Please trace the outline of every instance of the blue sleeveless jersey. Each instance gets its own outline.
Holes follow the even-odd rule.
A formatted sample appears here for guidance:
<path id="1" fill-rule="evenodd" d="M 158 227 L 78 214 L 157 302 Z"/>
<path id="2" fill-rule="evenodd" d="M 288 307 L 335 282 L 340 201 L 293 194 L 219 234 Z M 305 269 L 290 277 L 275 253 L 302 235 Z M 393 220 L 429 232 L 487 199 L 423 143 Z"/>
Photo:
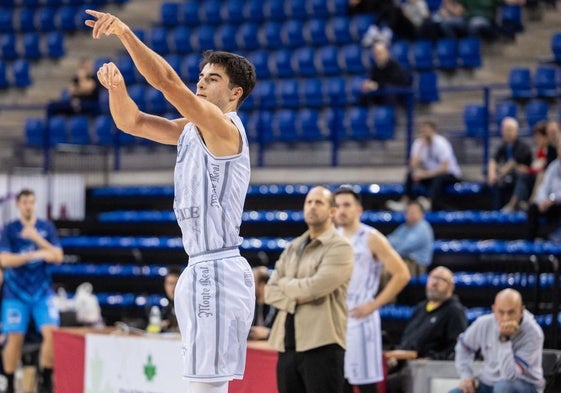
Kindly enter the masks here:
<path id="1" fill-rule="evenodd" d="M 49 264 L 43 260 L 35 260 L 14 268 L 6 268 L 4 274 L 4 290 L 3 294 L 5 299 L 18 299 L 28 302 L 33 302 L 52 292 L 52 282 Z M 22 238 L 20 234 L 23 228 L 22 223 L 18 220 L 6 224 L 4 228 L 0 240 L 0 252 L 7 252 L 17 254 L 38 250 L 38 246 L 32 241 L 26 238 Z M 54 224 L 47 220 L 37 219 L 35 227 L 40 235 L 54 246 L 61 248 L 60 242 Z"/>

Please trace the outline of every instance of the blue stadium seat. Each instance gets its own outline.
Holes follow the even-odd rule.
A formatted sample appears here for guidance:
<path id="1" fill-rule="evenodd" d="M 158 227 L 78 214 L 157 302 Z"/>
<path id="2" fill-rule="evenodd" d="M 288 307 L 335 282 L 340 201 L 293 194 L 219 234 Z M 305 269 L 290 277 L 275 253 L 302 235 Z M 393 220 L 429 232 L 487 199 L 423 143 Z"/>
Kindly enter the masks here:
<path id="1" fill-rule="evenodd" d="M 461 65 L 463 68 L 472 69 L 480 67 L 482 63 L 481 56 L 481 42 L 479 38 L 473 37 L 468 37 L 459 40 L 458 48 L 458 52 L 460 60 Z"/>
<path id="2" fill-rule="evenodd" d="M 324 106 L 323 86 L 324 82 L 322 79 L 314 78 L 306 78 L 299 82 L 300 86 L 299 88 L 300 96 L 300 100 L 305 107 L 310 107 L 315 108 Z"/>
<path id="3" fill-rule="evenodd" d="M 63 116 L 57 116 L 59 115 L 49 118 L 47 126 L 49 135 L 49 145 L 54 146 L 58 144 L 66 143 L 68 142 L 67 129 L 66 131 L 67 125 L 66 118 Z"/>
<path id="4" fill-rule="evenodd" d="M 525 110 L 526 118 L 529 128 L 532 129 L 539 122 L 543 120 L 547 120 L 548 116 L 548 110 L 549 110 L 547 102 L 542 100 L 536 99 L 531 99 L 527 104 Z"/>
<path id="5" fill-rule="evenodd" d="M 418 73 L 417 81 L 417 98 L 419 102 L 424 103 L 431 103 L 439 101 L 438 76 L 436 72 L 432 71 Z"/>
<path id="6" fill-rule="evenodd" d="M 215 48 L 226 51 L 235 51 L 238 49 L 236 40 L 237 26 L 230 24 L 223 24 L 216 29 L 214 40 Z"/>
<path id="7" fill-rule="evenodd" d="M 300 47 L 305 45 L 305 41 L 303 35 L 303 25 L 302 21 L 298 20 L 289 20 L 284 22 L 281 28 L 280 37 L 281 35 L 281 41 L 284 46 L 290 48 L 295 48 Z"/>
<path id="8" fill-rule="evenodd" d="M 438 62 L 438 66 L 440 69 L 449 70 L 457 68 L 458 56 L 458 51 L 457 40 L 453 39 L 442 39 L 437 41 L 436 48 L 436 53 Z"/>
<path id="9" fill-rule="evenodd" d="M 395 111 L 393 107 L 385 106 L 378 106 L 374 108 L 373 118 L 375 134 L 375 138 L 378 140 L 389 140 L 394 138 L 395 124 Z"/>
<path id="10" fill-rule="evenodd" d="M 169 54 L 166 56 L 164 58 L 168 64 L 172 67 L 177 74 L 181 76 L 181 63 L 183 58 L 180 54 Z"/>
<path id="11" fill-rule="evenodd" d="M 20 0 L 22 6 L 29 7 L 38 7 L 41 5 L 41 1 L 39 0 Z"/>
<path id="12" fill-rule="evenodd" d="M 308 18 L 308 14 L 306 10 L 306 2 L 301 0 L 286 0 L 285 3 L 285 13 L 288 18 L 294 20 L 305 20 Z"/>
<path id="13" fill-rule="evenodd" d="M 272 53 L 269 62 L 270 69 L 272 75 L 280 78 L 293 77 L 295 73 L 291 63 L 292 53 L 289 49 L 281 49 Z"/>
<path id="14" fill-rule="evenodd" d="M 16 60 L 19 56 L 16 45 L 16 35 L 11 33 L 5 33 L 0 36 L 0 58 L 5 61 L 8 60 Z"/>
<path id="15" fill-rule="evenodd" d="M 46 40 L 47 52 L 48 57 L 54 59 L 59 59 L 65 55 L 64 42 L 64 34 L 59 31 L 55 31 L 47 34 Z"/>
<path id="16" fill-rule="evenodd" d="M 26 118 L 24 126 L 24 130 L 26 145 L 33 147 L 42 147 L 44 143 L 45 127 L 44 120 L 37 118 Z"/>
<path id="17" fill-rule="evenodd" d="M 185 55 L 193 52 L 190 41 L 191 37 L 191 31 L 188 27 L 184 26 L 177 26 L 171 33 L 170 46 L 171 52 L 184 55 Z"/>
<path id="18" fill-rule="evenodd" d="M 314 49 L 307 47 L 303 47 L 298 49 L 293 52 L 293 58 L 292 63 L 298 75 L 304 77 L 309 77 L 316 76 L 318 72 L 315 65 L 314 58 Z"/>
<path id="19" fill-rule="evenodd" d="M 371 114 L 369 109 L 362 107 L 352 107 L 345 112 L 343 123 L 346 132 L 340 136 L 355 140 L 368 140 L 374 138 L 374 128 L 371 119 Z"/>
<path id="20" fill-rule="evenodd" d="M 61 30 L 65 32 L 72 32 L 78 29 L 76 16 L 78 12 L 78 8 L 73 6 L 68 5 L 64 5 L 57 10 L 55 18 L 57 30 Z"/>
<path id="21" fill-rule="evenodd" d="M 145 96 L 146 102 L 146 108 L 148 113 L 160 115 L 164 114 L 168 109 L 168 104 L 162 92 L 151 87 L 146 90 Z"/>
<path id="22" fill-rule="evenodd" d="M 554 59 L 557 63 L 561 63 L 561 32 L 556 32 L 558 33 L 553 34 L 551 40 L 551 48 Z"/>
<path id="23" fill-rule="evenodd" d="M 120 71 L 127 85 L 135 84 L 139 81 L 135 65 L 131 57 L 127 55 L 123 55 L 116 59 L 116 64 Z"/>
<path id="24" fill-rule="evenodd" d="M 237 44 L 240 49 L 250 51 L 258 49 L 260 47 L 258 39 L 259 25 L 255 23 L 244 23 L 239 26 L 236 36 L 236 40 Z"/>
<path id="25" fill-rule="evenodd" d="M 220 14 L 221 2 L 218 0 L 208 0 L 203 2 L 199 3 L 199 18 L 203 24 L 212 25 L 220 25 L 223 21 Z"/>
<path id="26" fill-rule="evenodd" d="M 286 20 L 286 17 L 284 4 L 284 0 L 263 0 L 263 12 L 266 20 L 273 21 L 282 21 Z"/>
<path id="27" fill-rule="evenodd" d="M 114 123 L 111 117 L 107 115 L 100 115 L 95 118 L 94 123 L 94 133 L 96 136 L 96 141 L 98 145 L 107 146 L 112 146 L 114 143 L 116 128 Z"/>
<path id="28" fill-rule="evenodd" d="M 326 105 L 332 107 L 345 105 L 346 101 L 346 82 L 345 78 L 341 77 L 332 77 L 323 79 L 323 95 L 326 101 Z"/>
<path id="29" fill-rule="evenodd" d="M 308 15 L 313 15 L 320 18 L 325 18 L 329 17 L 329 11 L 328 9 L 326 0 L 307 0 L 305 1 L 306 5 L 306 8 Z"/>
<path id="30" fill-rule="evenodd" d="M 18 22 L 18 30 L 22 32 L 27 32 L 36 31 L 35 20 L 35 9 L 25 7 L 20 9 L 19 8 L 19 12 L 17 16 Z"/>
<path id="31" fill-rule="evenodd" d="M 346 16 L 339 16 L 330 19 L 327 24 L 326 31 L 330 44 L 343 45 L 350 44 L 356 42 L 353 38 L 350 31 L 350 18 Z"/>
<path id="32" fill-rule="evenodd" d="M 517 99 L 525 99 L 529 98 L 533 96 L 532 83 L 531 79 L 530 70 L 527 68 L 514 67 L 516 68 L 512 68 L 509 74 L 509 85 L 511 92 L 512 98 Z"/>
<path id="33" fill-rule="evenodd" d="M 39 31 L 44 32 L 48 32 L 56 30 L 55 19 L 56 12 L 55 8 L 49 7 L 40 7 L 36 12 L 36 18 L 38 19 L 37 26 Z"/>
<path id="34" fill-rule="evenodd" d="M 193 50 L 200 52 L 211 49 L 215 49 L 214 37 L 214 33 L 215 27 L 207 25 L 201 25 L 192 32 L 191 43 Z"/>
<path id="35" fill-rule="evenodd" d="M 348 4 L 348 0 L 327 0 L 327 5 L 330 15 L 334 16 L 338 15 L 342 15 L 346 13 L 347 13 Z"/>
<path id="36" fill-rule="evenodd" d="M 411 64 L 409 56 L 409 43 L 406 41 L 397 41 L 392 44 L 390 50 L 392 58 L 396 60 L 403 68 L 407 69 L 411 69 Z"/>
<path id="37" fill-rule="evenodd" d="M 17 59 L 12 65 L 12 70 L 14 85 L 17 87 L 28 87 L 32 82 L 30 72 L 30 66 L 28 61 L 21 59 Z"/>
<path id="38" fill-rule="evenodd" d="M 558 96 L 559 92 L 557 86 L 557 81 L 556 77 L 557 69 L 551 66 L 541 66 L 536 69 L 534 76 L 534 85 L 538 97 L 549 98 L 553 98 Z"/>
<path id="39" fill-rule="evenodd" d="M 358 44 L 351 44 L 345 46 L 340 49 L 340 61 L 344 70 L 349 73 L 354 74 L 366 75 L 367 71 L 367 67 L 366 63 L 368 58 L 367 51 Z"/>
<path id="40" fill-rule="evenodd" d="M 339 48 L 335 46 L 325 46 L 320 48 L 316 51 L 315 58 L 316 63 L 319 71 L 323 76 L 337 75 L 342 71 L 338 61 Z"/>
<path id="41" fill-rule="evenodd" d="M 189 26 L 198 26 L 201 22 L 198 12 L 200 4 L 198 0 L 183 0 L 180 6 L 180 20 L 184 25 Z"/>
<path id="42" fill-rule="evenodd" d="M 276 99 L 278 107 L 287 108 L 298 108 L 300 105 L 300 98 L 298 81 L 295 79 L 285 79 L 277 82 L 276 93 Z"/>
<path id="43" fill-rule="evenodd" d="M 375 23 L 375 16 L 368 14 L 361 14 L 357 15 L 354 15 L 351 19 L 349 28 L 352 36 L 355 42 L 360 42 L 366 32 L 371 25 Z"/>
<path id="44" fill-rule="evenodd" d="M 0 32 L 3 33 L 8 33 L 13 32 L 15 31 L 14 20 L 14 11 L 10 8 L 0 7 Z"/>
<path id="45" fill-rule="evenodd" d="M 282 47 L 281 32 L 282 24 L 278 22 L 267 22 L 262 25 L 258 33 L 258 39 L 261 46 L 270 50 L 274 50 Z"/>
<path id="46" fill-rule="evenodd" d="M 296 127 L 297 131 L 300 136 L 301 140 L 308 141 L 315 141 L 324 140 L 325 138 L 322 134 L 320 125 L 319 112 L 317 109 L 303 109 L 298 112 L 296 120 Z"/>
<path id="47" fill-rule="evenodd" d="M 433 45 L 431 41 L 425 40 L 419 40 L 414 43 L 413 48 L 413 65 L 416 70 L 423 71 L 432 70 L 434 67 L 433 49 Z"/>
<path id="48" fill-rule="evenodd" d="M 243 11 L 243 15 L 246 22 L 255 23 L 262 23 L 265 19 L 264 11 L 263 6 L 263 0 L 247 0 L 244 4 Z"/>
<path id="49" fill-rule="evenodd" d="M 31 33 L 25 33 L 22 38 L 23 40 L 23 57 L 30 60 L 37 60 L 41 58 L 42 54 L 40 48 L 40 40 L 39 33 L 29 32 Z"/>
<path id="50" fill-rule="evenodd" d="M 6 63 L 2 60 L 0 58 L 0 89 L 4 89 L 9 87 L 9 85 L 7 73 L 7 67 Z"/>
<path id="51" fill-rule="evenodd" d="M 319 19 L 315 18 L 308 21 L 304 24 L 303 34 L 305 40 L 308 45 L 315 46 L 320 46 L 328 44 L 329 40 L 327 34 L 327 27 L 326 23 L 324 19 Z"/>
<path id="52" fill-rule="evenodd" d="M 296 112 L 292 110 L 288 109 L 281 109 L 273 114 L 271 126 L 273 134 L 276 140 L 283 142 L 297 142 L 298 140 L 297 130 L 296 123 Z"/>
<path id="53" fill-rule="evenodd" d="M 486 126 L 485 121 L 486 118 L 485 113 L 486 108 L 482 105 L 474 104 L 469 104 L 464 107 L 464 114 L 463 114 L 466 133 L 467 137 L 481 137 L 483 134 L 485 126 Z"/>
<path id="54" fill-rule="evenodd" d="M 167 29 L 163 27 L 153 27 L 149 32 L 149 44 L 152 49 L 156 52 L 163 56 L 169 53 L 169 45 L 167 39 Z"/>
<path id="55" fill-rule="evenodd" d="M 509 4 L 501 6 L 500 11 L 499 22 L 502 32 L 509 36 L 513 36 L 517 33 L 523 32 L 524 28 L 522 20 L 522 7 L 519 5 L 507 5 Z"/>
<path id="56" fill-rule="evenodd" d="M 251 61 L 255 68 L 257 77 L 259 80 L 269 78 L 271 74 L 269 68 L 268 63 L 270 52 L 263 49 L 264 50 L 259 50 L 249 53 L 248 58 Z"/>
<path id="57" fill-rule="evenodd" d="M 69 118 L 68 125 L 68 131 L 70 135 L 70 140 L 73 144 L 86 145 L 90 144 L 91 140 L 89 132 L 89 122 L 87 116 L 75 115 Z"/>
<path id="58" fill-rule="evenodd" d="M 346 80 L 345 94 L 342 98 L 344 99 L 343 103 L 347 105 L 359 105 L 361 101 L 362 95 L 362 88 L 364 81 L 364 77 L 356 75 Z"/>
<path id="59" fill-rule="evenodd" d="M 200 55 L 194 53 L 190 54 L 183 58 L 181 65 L 181 73 L 183 80 L 193 83 L 198 81 L 200 72 Z"/>
<path id="60" fill-rule="evenodd" d="M 253 94 L 249 94 L 243 102 L 242 107 L 241 107 L 243 111 L 250 111 L 256 109 L 255 100 L 255 98 Z"/>
<path id="61" fill-rule="evenodd" d="M 501 102 L 498 102 L 495 107 L 494 118 L 495 124 L 499 130 L 503 119 L 507 117 L 517 118 L 517 111 L 518 111 L 516 103 L 509 101 L 505 101 Z"/>
<path id="62" fill-rule="evenodd" d="M 169 27 L 173 27 L 179 25 L 179 14 L 180 16 L 179 7 L 179 3 L 167 2 L 161 3 L 160 12 L 160 19 L 163 26 Z"/>
<path id="63" fill-rule="evenodd" d="M 254 96 L 255 102 L 258 107 L 266 109 L 272 109 L 276 107 L 275 100 L 271 99 L 276 96 L 275 95 L 276 86 L 274 80 L 264 80 L 258 83 L 257 83 L 252 93 Z"/>
<path id="64" fill-rule="evenodd" d="M 244 12 L 243 14 L 244 1 L 240 0 L 229 0 L 224 2 L 223 3 L 220 11 L 221 15 L 221 18 L 224 22 L 229 24 L 238 25 L 244 22 Z"/>

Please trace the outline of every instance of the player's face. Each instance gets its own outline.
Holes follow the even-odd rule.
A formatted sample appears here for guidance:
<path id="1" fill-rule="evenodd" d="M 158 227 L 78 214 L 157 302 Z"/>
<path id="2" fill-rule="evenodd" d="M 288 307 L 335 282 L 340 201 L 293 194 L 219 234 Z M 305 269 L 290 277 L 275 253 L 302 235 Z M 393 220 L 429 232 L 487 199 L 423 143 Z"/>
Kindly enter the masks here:
<path id="1" fill-rule="evenodd" d="M 26 220 L 30 220 L 34 216 L 35 208 L 35 195 L 22 195 L 17 202 L 17 207 L 20 212 L 21 217 Z"/>
<path id="2" fill-rule="evenodd" d="M 343 227 L 351 225 L 359 220 L 362 212 L 362 208 L 355 198 L 350 194 L 340 194 L 335 196 L 336 213 L 335 214 L 335 222 L 337 226 L 341 226 Z"/>
<path id="3" fill-rule="evenodd" d="M 179 277 L 173 274 L 172 274 L 165 276 L 164 283 L 164 289 L 167 297 L 172 300 L 174 299 L 174 294 L 175 290 Z"/>
<path id="4" fill-rule="evenodd" d="M 310 226 L 324 226 L 327 222 L 332 220 L 335 210 L 330 204 L 330 192 L 322 188 L 318 187 L 310 190 L 306 197 L 304 207 L 304 214 L 305 222 Z"/>
<path id="5" fill-rule="evenodd" d="M 230 81 L 223 67 L 219 65 L 210 63 L 205 65 L 199 76 L 199 80 L 197 83 L 196 95 L 201 98 L 206 100 L 216 105 L 223 110 L 233 101 L 235 101 L 240 97 L 235 93 L 242 88 L 236 87 L 230 88 L 229 85 Z"/>

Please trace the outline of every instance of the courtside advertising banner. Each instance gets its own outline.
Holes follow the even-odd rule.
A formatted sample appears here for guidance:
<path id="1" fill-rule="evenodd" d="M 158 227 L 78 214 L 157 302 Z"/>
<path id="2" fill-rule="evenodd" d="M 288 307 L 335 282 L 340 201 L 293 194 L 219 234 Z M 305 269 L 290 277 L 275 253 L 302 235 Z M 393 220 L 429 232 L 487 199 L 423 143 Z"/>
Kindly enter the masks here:
<path id="1" fill-rule="evenodd" d="M 188 382 L 182 379 L 182 369 L 181 344 L 179 339 L 150 337 L 140 337 L 90 334 L 86 336 L 85 361 L 85 372 L 84 379 L 85 393 L 187 393 Z"/>

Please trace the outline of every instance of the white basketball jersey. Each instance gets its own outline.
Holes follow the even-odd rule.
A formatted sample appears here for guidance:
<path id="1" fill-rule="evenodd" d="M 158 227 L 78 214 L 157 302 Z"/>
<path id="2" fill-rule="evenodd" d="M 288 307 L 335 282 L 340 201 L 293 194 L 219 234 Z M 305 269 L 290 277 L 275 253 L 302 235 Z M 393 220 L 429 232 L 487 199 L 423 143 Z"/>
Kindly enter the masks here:
<path id="1" fill-rule="evenodd" d="M 244 203 L 250 179 L 250 166 L 249 149 L 244 126 L 235 111 L 226 114 L 239 130 L 243 146 L 240 154 L 226 157 L 215 157 L 208 151 L 196 126 L 192 122 L 186 125 L 179 139 L 176 165 L 174 175 L 175 193 L 174 210 L 178 224 L 182 232 L 182 241 L 186 252 L 191 257 L 213 251 L 236 248 L 241 244 L 242 239 L 239 234 Z"/>
<path id="2" fill-rule="evenodd" d="M 347 302 L 348 309 L 350 310 L 373 299 L 378 291 L 380 278 L 382 270 L 382 266 L 381 262 L 374 258 L 367 244 L 366 240 L 369 233 L 377 230 L 367 225 L 361 223 L 357 231 L 348 239 L 353 247 L 355 260 L 354 267 L 348 291 Z M 356 320 L 353 318 L 349 318 L 349 324 Z"/>

